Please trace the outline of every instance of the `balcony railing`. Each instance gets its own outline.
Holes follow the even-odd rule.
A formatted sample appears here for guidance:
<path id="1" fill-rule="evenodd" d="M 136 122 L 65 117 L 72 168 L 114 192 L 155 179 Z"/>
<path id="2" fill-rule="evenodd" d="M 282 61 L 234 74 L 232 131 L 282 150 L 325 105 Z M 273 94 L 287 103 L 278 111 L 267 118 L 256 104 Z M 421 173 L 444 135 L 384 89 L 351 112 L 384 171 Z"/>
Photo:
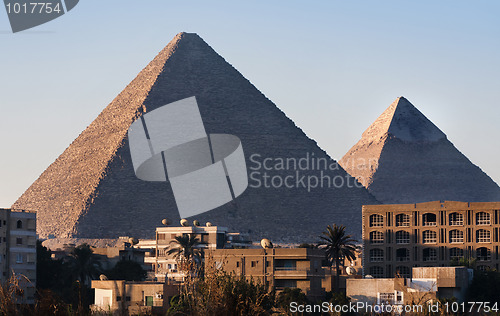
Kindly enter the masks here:
<path id="1" fill-rule="evenodd" d="M 483 262 L 486 261 L 491 261 L 491 257 L 487 257 L 481 256 L 482 257 L 477 257 L 477 261 Z"/>
<path id="2" fill-rule="evenodd" d="M 384 257 L 370 257 L 370 262 L 382 262 L 384 261 Z"/>
<path id="3" fill-rule="evenodd" d="M 289 267 L 275 267 L 275 271 L 296 271 L 300 269 L 307 269 L 305 268 Z"/>
<path id="4" fill-rule="evenodd" d="M 410 257 L 396 257 L 396 261 L 402 262 L 403 261 L 409 261 L 410 259 Z"/>

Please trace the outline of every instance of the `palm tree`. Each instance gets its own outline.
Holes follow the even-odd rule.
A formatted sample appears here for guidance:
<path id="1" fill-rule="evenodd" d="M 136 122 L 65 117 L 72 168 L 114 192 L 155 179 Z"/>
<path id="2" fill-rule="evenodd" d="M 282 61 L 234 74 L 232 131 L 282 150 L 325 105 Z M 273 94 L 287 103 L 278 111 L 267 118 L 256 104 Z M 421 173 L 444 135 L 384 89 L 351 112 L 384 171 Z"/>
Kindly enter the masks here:
<path id="1" fill-rule="evenodd" d="M 354 243 L 358 241 L 352 239 L 352 235 L 346 235 L 345 231 L 346 227 L 342 225 L 340 226 L 333 224 L 333 228 L 331 225 L 327 225 L 327 230 L 323 232 L 323 236 L 320 236 L 321 242 L 318 244 L 325 249 L 327 258 L 330 263 L 330 271 L 334 263 L 336 268 L 335 285 L 334 284 L 335 292 L 339 292 L 340 265 L 343 264 L 342 259 L 347 259 L 350 261 L 357 259 L 355 254 L 357 247 Z"/>
<path id="2" fill-rule="evenodd" d="M 77 277 L 77 278 L 82 284 L 87 285 L 87 281 L 90 279 L 96 279 L 99 275 L 102 270 L 101 263 L 99 259 L 94 255 L 92 250 L 88 244 L 83 244 L 73 249 L 70 255 L 70 267 L 73 272 Z"/>
<path id="3" fill-rule="evenodd" d="M 168 255 L 173 255 L 177 259 L 181 259 L 181 261 L 185 260 L 189 261 L 192 259 L 196 261 L 199 260 L 199 255 L 200 255 L 199 251 L 196 247 L 199 243 L 199 239 L 193 234 L 186 235 L 180 236 L 176 236 L 174 240 L 170 241 L 170 248 L 167 252 Z"/>

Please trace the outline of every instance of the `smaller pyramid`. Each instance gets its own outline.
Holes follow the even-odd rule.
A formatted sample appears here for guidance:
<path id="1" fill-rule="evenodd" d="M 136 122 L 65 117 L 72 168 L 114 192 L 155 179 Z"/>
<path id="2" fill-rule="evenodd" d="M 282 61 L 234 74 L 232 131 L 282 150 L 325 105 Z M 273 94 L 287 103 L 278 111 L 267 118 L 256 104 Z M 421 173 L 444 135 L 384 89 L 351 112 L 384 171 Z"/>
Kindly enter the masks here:
<path id="1" fill-rule="evenodd" d="M 416 203 L 437 200 L 465 200 L 474 202 L 491 201 L 500 201 L 500 187 L 485 173 L 465 156 L 449 141 L 444 133 L 404 97 L 399 97 L 388 107 L 362 135 L 361 140 L 347 152 L 339 162 L 344 169 L 361 183 L 380 201 L 384 203 Z"/>

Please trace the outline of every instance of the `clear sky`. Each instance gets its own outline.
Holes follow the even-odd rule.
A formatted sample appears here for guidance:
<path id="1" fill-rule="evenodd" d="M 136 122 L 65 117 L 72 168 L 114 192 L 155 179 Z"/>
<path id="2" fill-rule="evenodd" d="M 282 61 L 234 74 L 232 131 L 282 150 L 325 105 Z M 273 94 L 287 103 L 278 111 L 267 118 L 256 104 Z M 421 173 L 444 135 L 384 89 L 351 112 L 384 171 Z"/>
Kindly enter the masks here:
<path id="1" fill-rule="evenodd" d="M 9 207 L 91 122 L 100 112 L 177 33 L 183 31 L 197 33 L 279 107 L 336 160 L 340 159 L 359 139 L 363 131 L 399 96 L 403 95 L 441 129 L 462 153 L 500 184 L 500 123 L 500 1 L 488 1 L 207 1 L 82 0 L 73 10 L 56 20 L 24 32 L 12 35 L 5 10 L 0 7 L 0 107 L 2 115 L 0 126 L 0 207 Z"/>

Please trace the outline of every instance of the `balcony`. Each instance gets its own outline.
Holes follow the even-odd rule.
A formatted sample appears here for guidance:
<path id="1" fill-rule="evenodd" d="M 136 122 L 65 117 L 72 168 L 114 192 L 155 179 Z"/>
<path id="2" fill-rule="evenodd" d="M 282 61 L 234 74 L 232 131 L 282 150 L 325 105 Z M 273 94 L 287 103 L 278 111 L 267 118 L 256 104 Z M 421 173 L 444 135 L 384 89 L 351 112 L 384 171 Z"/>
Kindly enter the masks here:
<path id="1" fill-rule="evenodd" d="M 286 267 L 275 267 L 274 272 L 274 274 L 275 278 L 280 279 L 278 278 L 289 279 L 291 278 L 296 279 L 306 279 L 312 275 L 313 273 L 310 268 L 306 268 Z"/>
<path id="2" fill-rule="evenodd" d="M 436 214 L 430 213 L 425 213 L 423 216 L 423 226 L 437 226 L 437 218 Z"/>
<path id="3" fill-rule="evenodd" d="M 396 261 L 401 262 L 403 262 L 410 261 L 410 257 L 396 257 Z"/>

